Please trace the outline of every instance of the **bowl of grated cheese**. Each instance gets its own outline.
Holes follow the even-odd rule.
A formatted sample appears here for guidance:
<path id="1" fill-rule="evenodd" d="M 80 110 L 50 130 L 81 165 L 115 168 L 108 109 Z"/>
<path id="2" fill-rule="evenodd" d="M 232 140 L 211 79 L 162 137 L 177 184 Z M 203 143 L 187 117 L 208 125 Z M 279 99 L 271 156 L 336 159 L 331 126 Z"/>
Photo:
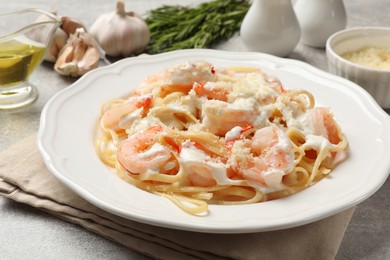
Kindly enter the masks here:
<path id="1" fill-rule="evenodd" d="M 339 31 L 328 38 L 326 45 L 326 53 L 328 61 L 328 67 L 330 72 L 348 79 L 356 83 L 369 92 L 381 107 L 386 109 L 390 108 L 390 28 L 384 27 L 356 27 Z"/>

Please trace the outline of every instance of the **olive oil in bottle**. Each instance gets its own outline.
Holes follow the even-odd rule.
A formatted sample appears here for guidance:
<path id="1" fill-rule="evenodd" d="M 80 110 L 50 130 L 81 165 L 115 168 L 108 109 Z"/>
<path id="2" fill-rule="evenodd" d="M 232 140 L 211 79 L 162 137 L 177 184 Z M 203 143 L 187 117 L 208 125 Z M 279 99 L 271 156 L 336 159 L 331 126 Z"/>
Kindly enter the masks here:
<path id="1" fill-rule="evenodd" d="M 37 43 L 27 39 L 19 40 L 21 39 L 13 39 L 6 42 L 0 42 L 0 87 L 5 87 L 10 86 L 21 83 L 27 80 L 36 67 L 39 65 L 43 58 L 45 53 L 45 47 Z"/>

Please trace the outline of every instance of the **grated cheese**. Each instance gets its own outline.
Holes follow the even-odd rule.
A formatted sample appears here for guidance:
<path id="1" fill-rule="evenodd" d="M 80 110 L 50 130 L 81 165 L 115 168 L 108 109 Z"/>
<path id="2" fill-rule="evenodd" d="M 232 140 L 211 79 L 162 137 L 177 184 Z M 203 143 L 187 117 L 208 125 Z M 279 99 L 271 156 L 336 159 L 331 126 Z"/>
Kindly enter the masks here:
<path id="1" fill-rule="evenodd" d="M 358 50 L 354 52 L 349 52 L 342 55 L 341 56 L 351 62 L 359 65 L 364 66 L 369 68 L 378 69 L 390 70 L 390 48 L 380 49 L 382 48 L 367 47 Z"/>

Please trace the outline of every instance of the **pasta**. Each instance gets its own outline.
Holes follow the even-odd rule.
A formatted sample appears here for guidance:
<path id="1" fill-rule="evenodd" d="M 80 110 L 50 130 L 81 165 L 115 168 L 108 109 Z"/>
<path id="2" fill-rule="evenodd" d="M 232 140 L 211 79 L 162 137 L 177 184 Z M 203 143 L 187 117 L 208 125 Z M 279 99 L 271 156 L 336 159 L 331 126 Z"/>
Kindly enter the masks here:
<path id="1" fill-rule="evenodd" d="M 262 202 L 288 196 L 309 187 L 328 175 L 335 166 L 347 157 L 347 141 L 329 108 L 315 106 L 315 100 L 312 94 L 304 90 L 286 90 L 278 79 L 267 74 L 257 68 L 238 67 L 218 68 L 205 61 L 193 61 L 176 65 L 146 78 L 126 98 L 109 100 L 102 105 L 96 141 L 97 153 L 103 162 L 113 168 L 118 176 L 129 183 L 141 189 L 167 198 L 190 214 L 203 214 L 207 212 L 209 204 L 244 204 Z"/>

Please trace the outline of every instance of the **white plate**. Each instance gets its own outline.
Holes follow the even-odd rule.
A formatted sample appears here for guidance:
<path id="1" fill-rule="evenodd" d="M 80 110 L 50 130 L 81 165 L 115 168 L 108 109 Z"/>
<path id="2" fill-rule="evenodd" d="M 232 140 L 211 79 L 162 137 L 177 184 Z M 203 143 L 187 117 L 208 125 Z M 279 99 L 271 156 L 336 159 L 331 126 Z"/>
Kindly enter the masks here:
<path id="1" fill-rule="evenodd" d="M 333 215 L 361 202 L 377 191 L 387 178 L 390 170 L 390 118 L 363 89 L 351 82 L 324 72 L 302 62 L 257 53 L 229 52 L 210 50 L 187 50 L 155 55 L 124 59 L 112 65 L 94 70 L 81 78 L 71 86 L 54 96 L 47 104 L 42 113 L 38 143 L 39 149 L 49 170 L 60 180 L 85 199 L 103 209 L 126 218 L 149 224 L 178 229 L 214 233 L 240 233 L 265 231 L 289 228 L 305 224 Z M 218 66 L 257 66 L 279 77 L 286 88 L 291 89 L 303 88 L 313 93 L 318 104 L 329 107 L 334 111 L 335 115 L 348 139 L 350 147 L 350 157 L 333 171 L 329 178 L 324 179 L 317 184 L 293 196 L 273 201 L 248 205 L 236 205 L 232 206 L 210 205 L 208 216 L 193 216 L 185 213 L 168 200 L 133 187 L 120 179 L 100 161 L 94 150 L 94 133 L 101 104 L 109 98 L 124 96 L 144 78 L 171 65 L 190 60 L 206 60 Z"/>

